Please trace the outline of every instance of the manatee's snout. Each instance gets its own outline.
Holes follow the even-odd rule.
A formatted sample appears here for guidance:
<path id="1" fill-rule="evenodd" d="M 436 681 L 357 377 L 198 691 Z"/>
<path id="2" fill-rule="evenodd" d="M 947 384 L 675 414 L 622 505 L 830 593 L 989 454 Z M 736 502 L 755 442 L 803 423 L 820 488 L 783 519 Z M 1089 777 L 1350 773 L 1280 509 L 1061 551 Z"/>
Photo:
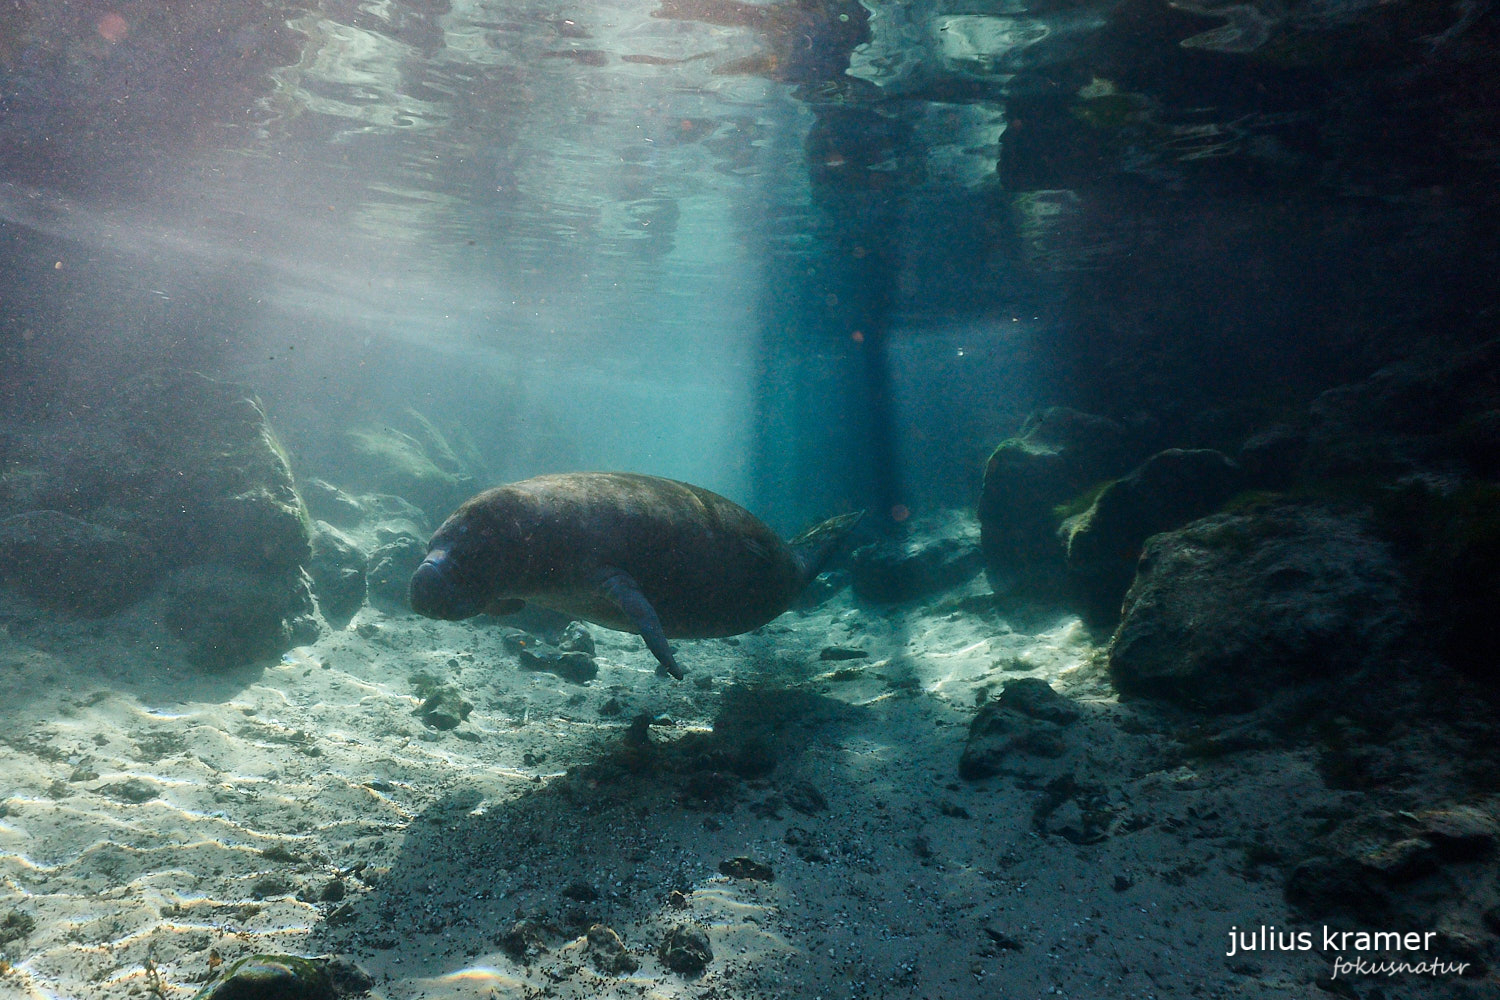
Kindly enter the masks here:
<path id="1" fill-rule="evenodd" d="M 409 586 L 409 603 L 414 611 L 426 617 L 448 620 L 457 620 L 473 616 L 480 610 L 475 600 L 455 581 L 450 558 L 446 550 L 439 549 L 429 553 L 413 574 Z"/>

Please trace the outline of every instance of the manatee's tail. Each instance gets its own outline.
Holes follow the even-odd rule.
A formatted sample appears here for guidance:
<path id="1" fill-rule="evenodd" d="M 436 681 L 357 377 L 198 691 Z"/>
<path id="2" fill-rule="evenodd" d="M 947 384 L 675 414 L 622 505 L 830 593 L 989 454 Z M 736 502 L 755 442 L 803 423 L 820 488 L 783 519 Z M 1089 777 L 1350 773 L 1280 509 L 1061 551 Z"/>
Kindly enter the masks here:
<path id="1" fill-rule="evenodd" d="M 803 585 L 807 584 L 820 573 L 825 563 L 843 541 L 849 532 L 866 513 L 862 510 L 837 516 L 812 526 L 788 542 L 800 568 Z"/>

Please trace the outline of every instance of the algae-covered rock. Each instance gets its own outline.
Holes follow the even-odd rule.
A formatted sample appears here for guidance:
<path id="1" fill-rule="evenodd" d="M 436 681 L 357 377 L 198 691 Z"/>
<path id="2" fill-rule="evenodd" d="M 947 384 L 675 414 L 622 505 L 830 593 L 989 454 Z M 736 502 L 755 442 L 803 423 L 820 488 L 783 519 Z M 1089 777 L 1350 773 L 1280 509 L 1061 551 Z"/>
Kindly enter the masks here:
<path id="1" fill-rule="evenodd" d="M 1086 511 L 1066 521 L 1059 531 L 1065 543 L 1068 574 L 1090 615 L 1098 621 L 1112 621 L 1119 613 L 1121 601 L 1132 580 L 1143 542 L 1151 535 L 1180 526 L 1213 511 L 1238 490 L 1242 481 L 1239 468 L 1220 452 L 1206 449 L 1168 449 L 1152 456 L 1128 475 L 1106 485 Z"/>
<path id="2" fill-rule="evenodd" d="M 320 520 L 316 522 L 307 569 L 321 611 L 330 624 L 340 627 L 346 624 L 364 603 L 366 595 L 365 558 L 355 541 L 328 523 Z"/>
<path id="3" fill-rule="evenodd" d="M 220 979 L 204 988 L 196 995 L 195 1000 L 335 1000 L 339 995 L 323 961 L 290 955 L 256 954 L 236 961 Z"/>
<path id="4" fill-rule="evenodd" d="M 366 578 L 369 598 L 373 604 L 386 610 L 409 611 L 408 589 L 412 575 L 425 557 L 427 546 L 424 540 L 406 531 L 393 535 L 376 546 L 369 555 Z"/>
<path id="5" fill-rule="evenodd" d="M 399 496 L 417 505 L 434 521 L 441 520 L 476 490 L 474 485 L 477 459 L 471 447 L 462 459 L 446 437 L 427 417 L 410 408 L 398 420 L 399 425 L 365 425 L 352 428 L 344 434 L 348 457 L 337 471 L 340 481 L 358 490 Z"/>
<path id="6" fill-rule="evenodd" d="M 703 971 L 712 960 L 713 956 L 708 935 L 701 927 L 692 924 L 674 926 L 667 931 L 658 949 L 658 956 L 664 966 L 682 975 L 694 975 Z"/>
<path id="7" fill-rule="evenodd" d="M 101 470 L 93 460 L 84 476 L 128 509 L 135 510 L 154 530 L 142 532 L 153 539 L 164 554 L 184 562 L 211 562 L 234 566 L 264 576 L 293 577 L 308 557 L 311 523 L 294 484 L 289 459 L 272 428 L 259 399 L 244 386 L 217 381 L 192 372 L 154 372 L 124 386 L 114 402 L 117 431 L 127 446 L 127 458 L 112 455 Z"/>
<path id="8" fill-rule="evenodd" d="M 1115 684 L 1123 693 L 1153 695 L 1224 712 L 1257 707 L 1288 682 L 1330 678 L 1352 670 L 1392 650 L 1410 626 L 1404 582 L 1386 544 L 1371 534 L 1366 518 L 1315 504 L 1274 503 L 1238 511 L 1218 514 L 1149 539 L 1124 604 L 1122 621 L 1109 647 L 1109 668 Z"/>
<path id="9" fill-rule="evenodd" d="M 440 730 L 450 730 L 455 728 L 468 718 L 474 706 L 463 697 L 459 689 L 451 685 L 441 684 L 426 688 L 423 702 L 416 710 L 415 714 L 419 715 L 427 726 Z"/>
<path id="10" fill-rule="evenodd" d="M 1018 435 L 1001 443 L 987 461 L 978 508 L 983 560 L 997 591 L 1007 591 L 1019 585 L 1044 590 L 1056 589 L 1063 580 L 1064 554 L 1055 534 L 1061 518 L 1056 510 L 1092 485 L 1123 473 L 1139 453 L 1132 434 L 1117 421 L 1062 407 L 1054 407 L 1030 415 Z"/>
<path id="11" fill-rule="evenodd" d="M 365 509 L 359 501 L 334 485 L 320 478 L 315 477 L 300 481 L 300 491 L 312 517 L 323 520 L 342 528 L 355 528 L 365 516 Z"/>
<path id="12" fill-rule="evenodd" d="M 201 564 L 185 567 L 172 575 L 163 587 L 166 601 L 165 621 L 187 644 L 189 657 L 198 664 L 212 669 L 226 669 L 276 654 L 292 646 L 313 641 L 318 634 L 311 595 L 304 578 L 299 580 L 297 588 L 289 593 L 282 581 L 257 576 L 237 567 L 219 564 Z"/>
<path id="13" fill-rule="evenodd" d="M 289 460 L 255 395 L 246 387 L 189 371 L 153 371 L 122 380 L 109 395 L 69 419 L 9 433 L 23 464 L 6 474 L 6 493 L 25 511 L 8 532 L 12 582 L 53 606 L 85 615 L 115 611 L 150 593 L 167 576 L 195 566 L 211 565 L 235 571 L 247 586 L 237 600 L 267 605 L 267 617 L 287 621 L 305 614 L 306 589 L 300 569 L 308 559 L 311 523 L 293 483 Z M 39 578 L 43 566 L 56 577 L 49 582 Z"/>
<path id="14" fill-rule="evenodd" d="M 0 519 L 0 581 L 40 604 L 87 617 L 107 615 L 140 599 L 142 586 L 155 574 L 150 547 L 140 535 L 95 524 L 57 511 L 34 511 Z"/>
<path id="15" fill-rule="evenodd" d="M 1034 776 L 1052 770 L 1040 762 L 1061 757 L 1068 749 L 1062 731 L 1078 719 L 1079 713 L 1072 703 L 1040 678 L 1020 678 L 1007 684 L 999 697 L 982 706 L 972 723 L 959 766 L 960 776 L 970 781 L 1004 773 Z"/>
<path id="16" fill-rule="evenodd" d="M 594 967 L 600 972 L 606 975 L 617 976 L 626 975 L 637 970 L 640 964 L 639 960 L 629 953 L 618 933 L 611 928 L 601 924 L 594 924 L 587 931 L 585 948 Z"/>
<path id="17" fill-rule="evenodd" d="M 904 536 L 880 539 L 855 549 L 849 556 L 849 570 L 855 592 L 864 601 L 895 602 L 915 599 L 959 585 L 975 575 L 982 567 L 978 526 L 963 515 L 955 515 L 926 519 L 910 527 Z"/>

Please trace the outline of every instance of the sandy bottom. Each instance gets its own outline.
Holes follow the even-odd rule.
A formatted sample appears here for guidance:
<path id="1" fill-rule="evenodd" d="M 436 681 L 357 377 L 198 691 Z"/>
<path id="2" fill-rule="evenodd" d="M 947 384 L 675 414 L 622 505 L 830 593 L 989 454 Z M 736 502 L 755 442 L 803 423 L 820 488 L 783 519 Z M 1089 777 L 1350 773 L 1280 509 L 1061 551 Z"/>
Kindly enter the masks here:
<path id="1" fill-rule="evenodd" d="M 192 997 L 218 963 L 257 952 L 343 953 L 372 975 L 381 998 L 584 997 L 1306 997 L 1327 968 L 1317 953 L 1225 958 L 1229 929 L 1286 923 L 1279 872 L 1257 866 L 1267 834 L 1296 836 L 1288 804 L 1311 817 L 1337 801 L 1297 753 L 1266 751 L 1192 762 L 1166 723 L 1115 701 L 1099 670 L 1094 640 L 1076 619 L 1035 613 L 1006 617 L 947 596 L 939 607 L 859 608 L 846 590 L 815 611 L 789 613 L 753 636 L 678 644 L 687 681 L 661 680 L 637 637 L 597 628 L 599 676 L 585 685 L 521 669 L 495 624 L 445 623 L 364 609 L 350 626 L 270 664 L 206 678 L 183 666 L 147 621 L 70 624 L 5 608 L 0 660 L 8 681 L 0 728 L 0 996 L 34 998 Z M 1044 678 L 1081 706 L 1064 753 L 980 782 L 960 781 L 957 765 L 978 700 L 1025 676 Z M 656 952 L 665 932 L 682 923 L 706 930 L 714 957 L 697 975 L 668 970 Z M 428 683 L 452 684 L 474 707 L 466 722 L 446 732 L 428 727 L 416 713 Z M 1071 810 L 1092 815 L 1099 837 L 1080 843 L 1038 825 L 1039 808 L 1063 798 L 1051 821 Z M 616 930 L 636 968 L 614 965 L 584 935 L 594 922 Z M 739 856 L 767 866 L 772 879 L 730 877 L 719 866 Z M 507 949 L 507 933 L 523 917 L 535 928 L 530 954 Z M 660 716 L 646 746 L 628 738 L 632 717 Z M 864 659 L 820 660 L 830 645 L 865 649 Z"/>

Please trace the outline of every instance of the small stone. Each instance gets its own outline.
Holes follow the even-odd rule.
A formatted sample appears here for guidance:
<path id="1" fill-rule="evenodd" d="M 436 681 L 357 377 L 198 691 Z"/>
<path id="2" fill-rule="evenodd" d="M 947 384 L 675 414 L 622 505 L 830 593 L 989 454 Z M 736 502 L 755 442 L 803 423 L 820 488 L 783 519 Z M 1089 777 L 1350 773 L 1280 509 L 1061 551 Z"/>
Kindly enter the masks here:
<path id="1" fill-rule="evenodd" d="M 346 896 L 346 885 L 341 879 L 333 879 L 326 884 L 320 894 L 320 900 L 326 902 L 338 902 Z"/>
<path id="2" fill-rule="evenodd" d="M 1114 878 L 1113 885 L 1114 892 L 1123 892 L 1128 890 L 1133 887 L 1134 883 L 1129 877 L 1118 873 Z"/>
<path id="3" fill-rule="evenodd" d="M 558 649 L 565 652 L 581 652 L 590 657 L 594 656 L 596 651 L 595 641 L 591 633 L 581 622 L 573 621 L 564 628 L 556 644 Z"/>
<path id="4" fill-rule="evenodd" d="M 132 778 L 125 781 L 102 786 L 97 790 L 102 794 L 130 804 L 140 804 L 157 797 L 157 791 L 154 785 L 139 778 Z"/>
<path id="5" fill-rule="evenodd" d="M 702 928 L 692 924 L 673 926 L 666 934 L 659 948 L 658 955 L 663 965 L 679 974 L 690 975 L 702 972 L 713 958 L 708 935 Z"/>
<path id="6" fill-rule="evenodd" d="M 415 712 L 428 727 L 444 731 L 454 729 L 470 715 L 473 706 L 461 696 L 459 690 L 451 685 L 439 685 L 428 692 L 422 704 Z"/>
<path id="7" fill-rule="evenodd" d="M 810 783 L 805 781 L 794 783 L 785 790 L 783 794 L 787 806 L 805 815 L 810 815 L 828 808 L 827 801 L 818 789 Z"/>
<path id="8" fill-rule="evenodd" d="M 525 963 L 545 953 L 547 949 L 543 941 L 543 929 L 537 922 L 526 919 L 519 919 L 495 937 L 495 943 L 515 961 Z"/>
<path id="9" fill-rule="evenodd" d="M 769 882 L 774 881 L 774 873 L 770 867 L 748 857 L 738 856 L 719 863 L 718 870 L 723 874 L 731 878 L 757 880 Z"/>
<path id="10" fill-rule="evenodd" d="M 323 961 L 288 955 L 256 954 L 235 962 L 220 980 L 211 984 L 198 994 L 195 1000 L 333 1000 L 336 996 L 332 980 Z"/>
<path id="11" fill-rule="evenodd" d="M 606 975 L 626 975 L 639 969 L 639 961 L 626 950 L 624 943 L 616 931 L 602 924 L 593 924 L 586 933 L 586 949 L 596 969 Z"/>
<path id="12" fill-rule="evenodd" d="M 540 642 L 518 649 L 518 657 L 523 670 L 553 673 L 567 681 L 582 684 L 597 677 L 598 668 L 592 657 L 587 653 L 580 651 L 564 651 Z"/>
<path id="13" fill-rule="evenodd" d="M 685 909 L 690 905 L 687 897 L 681 890 L 672 890 L 668 898 L 668 905 L 675 909 Z"/>
<path id="14" fill-rule="evenodd" d="M 869 656 L 868 652 L 860 648 L 841 646 L 826 646 L 821 651 L 819 657 L 821 661 L 838 661 L 865 658 Z"/>
<path id="15" fill-rule="evenodd" d="M 262 899 L 286 895 L 292 892 L 294 886 L 291 881 L 280 875 L 272 874 L 259 879 L 250 887 L 250 895 L 256 899 Z"/>
<path id="16" fill-rule="evenodd" d="M 36 926 L 35 918 L 21 910 L 10 910 L 0 922 L 0 946 L 29 936 Z"/>
<path id="17" fill-rule="evenodd" d="M 589 902 L 596 901 L 599 897 L 597 890 L 586 882 L 578 881 L 570 884 L 562 890 L 562 895 L 579 902 Z"/>
<path id="18" fill-rule="evenodd" d="M 1019 951 L 1023 950 L 1023 945 L 1018 939 L 1006 932 L 993 922 L 984 926 L 984 932 L 998 949 L 1003 950 Z"/>

